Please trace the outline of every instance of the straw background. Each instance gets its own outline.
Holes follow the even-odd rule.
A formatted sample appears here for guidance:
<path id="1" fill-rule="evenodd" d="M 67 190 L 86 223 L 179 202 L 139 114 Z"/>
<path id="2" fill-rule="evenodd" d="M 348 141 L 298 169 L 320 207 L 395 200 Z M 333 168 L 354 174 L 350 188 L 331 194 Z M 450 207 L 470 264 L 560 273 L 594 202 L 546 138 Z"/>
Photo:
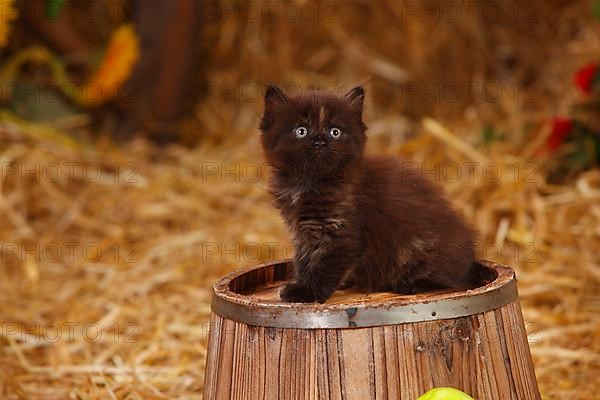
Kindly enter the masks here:
<path id="1" fill-rule="evenodd" d="M 428 168 L 463 213 L 481 232 L 480 255 L 516 268 L 521 298 L 541 392 L 546 399 L 596 399 L 600 379 L 600 170 L 589 170 L 560 185 L 547 180 L 549 161 L 533 157 L 549 133 L 540 122 L 567 111 L 579 98 L 571 83 L 572 73 L 583 63 L 595 60 L 600 52 L 600 32 L 590 16 L 589 2 L 533 1 L 531 10 L 518 1 L 481 2 L 471 19 L 465 14 L 455 20 L 405 12 L 395 1 L 291 3 L 303 16 L 293 20 L 276 7 L 272 17 L 249 18 L 249 2 L 228 3 L 234 11 L 207 18 L 202 42 L 209 55 L 202 73 L 203 88 L 193 115 L 185 120 L 181 129 L 183 139 L 195 138 L 197 146 L 157 146 L 141 138 L 120 145 L 107 139 L 72 139 L 63 132 L 69 120 L 50 125 L 32 124 L 2 113 L 0 120 L 0 159 L 5 168 L 0 188 L 1 260 L 0 275 L 0 399 L 184 399 L 201 398 L 208 326 L 210 287 L 220 275 L 239 267 L 292 254 L 285 228 L 266 192 L 268 175 L 258 142 L 262 84 L 275 81 L 290 89 L 316 87 L 341 90 L 364 82 L 368 97 L 366 117 L 370 138 L 368 152 L 400 155 Z M 489 97 L 479 89 L 450 98 L 442 93 L 447 86 L 499 87 L 501 95 Z M 490 125 L 505 133 L 505 139 L 486 145 L 481 142 L 481 130 Z M 502 16 L 491 23 L 478 12 L 486 4 L 500 4 Z M 456 175 L 447 165 L 460 167 L 461 179 L 447 179 Z M 429 96 L 410 93 L 431 90 Z"/>

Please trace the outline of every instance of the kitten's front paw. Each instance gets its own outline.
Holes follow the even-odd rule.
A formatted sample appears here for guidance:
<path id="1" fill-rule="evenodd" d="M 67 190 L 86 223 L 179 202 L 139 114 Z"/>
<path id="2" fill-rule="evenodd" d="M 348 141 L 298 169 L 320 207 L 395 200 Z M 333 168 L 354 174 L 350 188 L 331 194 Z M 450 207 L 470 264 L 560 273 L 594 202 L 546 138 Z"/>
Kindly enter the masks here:
<path id="1" fill-rule="evenodd" d="M 280 293 L 280 298 L 284 301 L 288 302 L 307 303 L 313 302 L 317 300 L 315 293 L 306 286 L 296 282 L 292 282 L 283 287 Z"/>

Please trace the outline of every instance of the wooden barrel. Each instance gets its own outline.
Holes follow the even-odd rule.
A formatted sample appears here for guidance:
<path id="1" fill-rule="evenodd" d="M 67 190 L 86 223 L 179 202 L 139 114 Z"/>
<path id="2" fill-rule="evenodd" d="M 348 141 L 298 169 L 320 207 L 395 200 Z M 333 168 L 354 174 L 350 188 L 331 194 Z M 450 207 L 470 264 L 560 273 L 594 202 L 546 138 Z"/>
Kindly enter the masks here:
<path id="1" fill-rule="evenodd" d="M 515 275 L 512 269 L 490 262 L 480 262 L 488 282 L 478 288 L 461 292 L 420 294 L 407 296 L 389 293 L 364 294 L 339 290 L 326 304 L 301 304 L 281 302 L 278 297 L 279 288 L 291 277 L 294 265 L 289 261 L 279 263 L 257 266 L 230 274 L 216 283 L 213 288 L 212 311 L 204 390 L 204 399 L 276 400 L 301 399 L 387 400 L 404 399 L 414 400 L 433 387 L 455 387 L 480 400 L 514 399 L 519 400 L 540 399 L 517 292 Z"/>

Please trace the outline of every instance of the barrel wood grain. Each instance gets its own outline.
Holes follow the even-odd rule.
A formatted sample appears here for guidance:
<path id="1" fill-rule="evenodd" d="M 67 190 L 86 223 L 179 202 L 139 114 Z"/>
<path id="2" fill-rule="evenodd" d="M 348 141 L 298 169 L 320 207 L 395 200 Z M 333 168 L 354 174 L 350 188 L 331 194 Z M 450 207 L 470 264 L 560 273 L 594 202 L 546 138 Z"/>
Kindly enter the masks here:
<path id="1" fill-rule="evenodd" d="M 540 399 L 520 309 L 517 301 L 502 308 L 477 315 L 449 320 L 430 321 L 389 326 L 353 329 L 300 329 L 256 327 L 232 321 L 213 314 L 205 386 L 205 399 L 273 400 L 320 399 L 351 400 L 413 400 L 433 387 L 450 386 L 458 388 L 470 394 L 476 399 L 522 400 L 527 399 Z"/>

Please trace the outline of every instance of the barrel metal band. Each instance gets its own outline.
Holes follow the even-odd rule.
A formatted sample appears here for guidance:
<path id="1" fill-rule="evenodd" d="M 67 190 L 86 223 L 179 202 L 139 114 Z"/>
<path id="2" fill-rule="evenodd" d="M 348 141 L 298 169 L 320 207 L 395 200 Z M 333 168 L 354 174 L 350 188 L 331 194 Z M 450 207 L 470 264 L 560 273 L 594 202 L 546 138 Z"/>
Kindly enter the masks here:
<path id="1" fill-rule="evenodd" d="M 280 328 L 318 329 L 331 328 L 335 329 L 368 327 L 457 318 L 486 312 L 499 308 L 515 301 L 518 297 L 516 282 L 514 277 L 503 285 L 487 291 L 475 291 L 469 296 L 442 298 L 435 300 L 411 303 L 351 305 L 347 306 L 320 304 L 305 305 L 292 303 L 264 303 L 257 301 L 251 304 L 224 298 L 213 292 L 212 303 L 212 311 L 222 317 L 249 325 Z"/>

